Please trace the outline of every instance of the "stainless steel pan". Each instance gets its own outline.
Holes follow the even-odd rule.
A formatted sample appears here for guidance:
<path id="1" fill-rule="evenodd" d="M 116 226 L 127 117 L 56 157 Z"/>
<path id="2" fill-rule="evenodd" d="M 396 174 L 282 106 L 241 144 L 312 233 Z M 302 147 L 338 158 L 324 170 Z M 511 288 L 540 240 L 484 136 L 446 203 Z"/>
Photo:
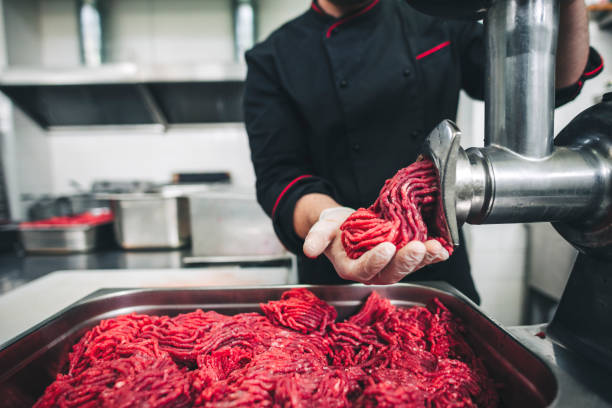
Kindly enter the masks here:
<path id="1" fill-rule="evenodd" d="M 64 310 L 0 348 L 0 405 L 15 407 L 30 406 L 53 380 L 56 374 L 66 368 L 67 356 L 72 346 L 84 332 L 102 319 L 132 312 L 174 315 L 199 308 L 229 314 L 258 311 L 259 303 L 272 299 L 278 299 L 283 291 L 296 286 L 276 286 L 270 287 L 211 289 L 143 289 L 117 290 L 107 289 L 96 292 Z M 308 286 L 314 293 L 334 306 L 342 319 L 356 312 L 364 300 L 373 290 L 390 299 L 395 305 L 406 307 L 425 304 L 437 297 L 449 307 L 465 323 L 471 344 L 484 361 L 494 379 L 503 386 L 500 390 L 503 406 L 512 407 L 543 407 L 552 405 L 557 395 L 557 381 L 549 366 L 522 345 L 510 334 L 486 316 L 470 301 L 447 284 L 432 283 L 427 286 L 414 284 L 399 284 L 382 287 L 358 285 L 328 286 Z"/>

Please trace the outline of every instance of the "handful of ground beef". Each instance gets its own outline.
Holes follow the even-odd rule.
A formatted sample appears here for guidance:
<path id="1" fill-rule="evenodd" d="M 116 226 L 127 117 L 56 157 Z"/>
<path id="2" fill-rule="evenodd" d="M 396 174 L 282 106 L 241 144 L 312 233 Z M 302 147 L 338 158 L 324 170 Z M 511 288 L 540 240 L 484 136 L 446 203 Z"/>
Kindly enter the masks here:
<path id="1" fill-rule="evenodd" d="M 264 314 L 246 313 L 230 316 L 198 310 L 174 317 L 133 314 L 105 320 L 85 334 L 71 350 L 68 373 L 59 375 L 34 406 L 43 407 L 363 407 L 496 407 L 498 396 L 494 385 L 485 368 L 463 337 L 464 327 L 438 299 L 427 307 L 397 308 L 373 292 L 359 312 L 345 321 L 335 322 L 336 310 L 306 289 L 293 289 L 284 293 L 280 300 L 261 305 Z"/>
<path id="2" fill-rule="evenodd" d="M 452 255 L 453 248 L 450 239 L 446 234 L 446 222 L 438 200 L 439 194 L 439 179 L 434 164 L 428 159 L 424 159 L 398 171 L 393 178 L 386 181 L 376 201 L 368 209 L 360 208 L 348 217 L 342 225 L 342 243 L 348 256 L 353 259 L 357 259 L 365 252 L 384 242 L 391 242 L 399 249 L 414 240 L 423 241 L 430 239 L 438 240 L 447 251 Z"/>

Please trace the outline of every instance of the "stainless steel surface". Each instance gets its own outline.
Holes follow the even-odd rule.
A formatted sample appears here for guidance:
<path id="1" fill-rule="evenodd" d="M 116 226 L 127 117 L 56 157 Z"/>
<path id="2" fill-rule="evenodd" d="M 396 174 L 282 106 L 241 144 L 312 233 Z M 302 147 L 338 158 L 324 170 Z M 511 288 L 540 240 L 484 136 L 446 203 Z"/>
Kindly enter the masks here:
<path id="1" fill-rule="evenodd" d="M 559 147 L 549 156 L 538 160 L 527 159 L 506 148 L 494 146 L 464 150 L 459 146 L 461 133 L 451 121 L 443 121 L 427 138 L 423 153 L 433 160 L 440 176 L 442 205 L 452 241 L 458 244 L 458 227 L 465 222 L 474 224 L 519 222 L 568 221 L 590 217 L 601 217 L 599 210 L 602 205 L 602 198 L 609 187 L 603 182 L 608 160 L 590 149 L 573 146 L 569 148 Z"/>
<path id="2" fill-rule="evenodd" d="M 20 236 L 22 244 L 26 252 L 39 253 L 54 253 L 56 254 L 78 252 L 87 252 L 101 246 L 107 245 L 110 239 L 112 228 L 110 223 L 93 226 L 77 226 L 62 228 L 32 228 L 20 227 Z"/>
<path id="3" fill-rule="evenodd" d="M 183 263 L 190 265 L 207 264 L 243 264 L 247 263 L 251 264 L 260 263 L 265 263 L 282 261 L 291 262 L 292 259 L 288 252 L 287 254 L 273 255 L 263 255 L 229 256 L 187 256 L 183 259 Z"/>
<path id="4" fill-rule="evenodd" d="M 69 85 L 126 84 L 153 82 L 197 82 L 208 81 L 212 82 L 235 81 L 243 81 L 246 75 L 246 68 L 244 64 L 231 63 L 140 65 L 132 63 L 110 63 L 95 67 L 38 68 L 23 66 L 13 66 L 5 68 L 0 75 L 0 85 Z"/>
<path id="5" fill-rule="evenodd" d="M 257 34 L 257 24 L 256 19 L 257 13 L 255 0 L 232 0 L 233 12 L 234 56 L 236 62 L 244 62 L 244 53 L 255 45 Z"/>
<path id="6" fill-rule="evenodd" d="M 460 225 L 465 222 L 476 224 L 528 222 L 554 222 L 555 227 L 565 238 L 579 249 L 599 256 L 612 257 L 612 136 L 612 97 L 604 97 L 602 102 L 579 115 L 560 134 L 553 150 L 552 137 L 554 94 L 554 69 L 558 11 L 558 0 L 495 0 L 489 10 L 485 20 L 487 27 L 488 75 L 486 101 L 486 147 L 463 150 L 459 145 L 460 131 L 446 121 L 430 134 L 423 152 L 433 158 L 440 174 L 442 205 L 454 243 Z"/>
<path id="7" fill-rule="evenodd" d="M 156 187 L 158 183 L 148 180 L 127 180 L 105 179 L 97 179 L 93 181 L 91 188 L 91 192 L 98 195 L 105 194 L 140 193 L 144 193 L 150 191 Z M 104 201 L 109 198 L 104 197 Z"/>
<path id="8" fill-rule="evenodd" d="M 537 160 L 526 158 L 504 147 L 490 145 L 484 148 L 471 148 L 464 151 L 459 145 L 460 132 L 445 121 L 429 137 L 423 152 L 433 159 L 440 173 L 442 205 L 448 218 L 455 216 L 457 222 L 447 221 L 453 237 L 457 234 L 456 228 L 465 222 L 476 224 L 520 222 L 554 222 L 555 228 L 571 243 L 581 250 L 602 256 L 612 256 L 612 144 L 612 101 L 605 101 L 581 113 L 557 137 L 557 146 L 551 155 Z"/>
<path id="9" fill-rule="evenodd" d="M 103 16 L 99 0 L 78 0 L 78 7 L 79 43 L 82 63 L 87 66 L 98 66 L 105 62 L 105 25 L 102 20 Z"/>
<path id="10" fill-rule="evenodd" d="M 0 82 L 0 90 L 8 96 L 12 102 L 44 129 L 54 126 L 118 125 L 149 125 L 156 124 L 154 114 L 150 109 L 138 88 L 138 83 L 111 83 L 68 85 L 64 86 L 35 84 L 27 85 L 13 85 Z"/>
<path id="11" fill-rule="evenodd" d="M 127 251 L 113 247 L 106 250 L 100 250 L 84 253 L 56 254 L 36 254 L 0 253 L 0 298 L 6 293 L 52 273 L 56 271 L 68 271 L 81 270 L 85 271 L 98 270 L 108 270 L 134 269 L 150 271 L 164 269 L 178 269 L 182 267 L 182 258 L 187 254 L 187 250 Z M 45 283 L 45 290 L 49 293 L 53 293 L 52 298 L 65 288 L 63 284 L 53 286 Z M 0 327 L 0 335 L 5 334 Z"/>
<path id="12" fill-rule="evenodd" d="M 596 197 L 597 205 L 587 216 L 581 219 L 554 223 L 553 225 L 562 236 L 581 251 L 596 256 L 612 260 L 612 93 L 607 93 L 604 97 L 602 102 L 586 110 L 579 115 L 556 137 L 555 144 L 589 152 L 593 161 L 597 163 L 596 188 L 591 194 Z"/>
<path id="13" fill-rule="evenodd" d="M 114 195 L 106 196 L 110 201 L 115 218 L 115 234 L 118 244 L 125 249 L 177 248 L 187 245 L 190 236 L 189 213 L 189 200 L 185 197 L 171 197 L 160 194 L 136 194 Z"/>
<path id="14" fill-rule="evenodd" d="M 142 84 L 137 85 L 137 89 L 142 97 L 144 103 L 151 114 L 155 122 L 163 127 L 164 130 L 166 130 L 168 126 L 168 121 L 166 117 L 159 107 L 151 93 L 150 89 Z"/>
<path id="15" fill-rule="evenodd" d="M 2 347 L 0 351 L 0 366 L 5 367 L 0 376 L 0 392 L 7 403 L 13 407 L 30 406 L 64 365 L 70 348 L 85 331 L 101 319 L 132 312 L 174 315 L 200 308 L 228 314 L 258 311 L 260 302 L 278 298 L 289 286 L 272 287 L 209 289 L 157 289 L 109 290 L 97 292 L 40 324 Z M 448 285 L 435 283 L 430 286 L 407 284 L 378 287 L 360 285 L 338 286 L 318 286 L 310 287 L 316 294 L 336 307 L 342 319 L 356 312 L 367 295 L 374 290 L 392 300 L 395 305 L 406 307 L 425 304 L 437 296 L 466 324 L 466 336 L 497 381 L 503 385 L 500 392 L 504 406 L 515 407 L 569 406 L 555 399 L 558 393 L 557 381 L 550 368 L 541 360 L 516 341 L 514 337 L 491 321 L 472 303 Z"/>
<path id="16" fill-rule="evenodd" d="M 459 148 L 457 167 L 456 185 L 446 187 L 450 189 L 454 188 L 456 192 L 456 197 L 457 215 L 459 224 L 463 224 L 466 220 L 470 219 L 470 222 L 477 224 L 482 222 L 487 216 L 494 196 L 495 186 L 495 180 L 492 176 L 492 170 L 481 150 L 477 149 L 469 149 L 465 151 L 461 148 Z"/>
<path id="17" fill-rule="evenodd" d="M 154 187 L 151 191 L 159 193 L 165 196 L 188 196 L 193 194 L 205 192 L 213 190 L 222 190 L 229 186 L 224 184 L 208 183 L 180 183 L 178 184 L 166 184 Z"/>
<path id="18" fill-rule="evenodd" d="M 0 287 L 4 292 L 0 297 L 0 345 L 5 343 L 93 292 L 109 286 L 110 281 L 115 288 L 184 288 L 195 287 L 199 288 L 260 286 L 294 284 L 289 268 L 285 266 L 265 266 L 209 265 L 205 267 L 181 268 L 181 251 L 170 251 L 124 251 L 100 252 L 59 256 L 28 256 L 25 261 L 32 264 L 13 276 L 7 276 L 6 266 L 0 272 Z M 66 270 L 62 269 L 63 265 L 78 269 Z M 0 253 L 0 262 L 4 262 L 7 258 Z M 19 319 L 15 318 L 15 310 L 19 310 Z M 30 281 L 26 283 L 19 282 L 19 278 Z M 10 268 L 10 264 L 2 263 Z"/>
<path id="19" fill-rule="evenodd" d="M 463 170 L 455 188 L 461 195 L 457 197 L 457 207 L 463 209 L 459 214 L 461 219 L 473 224 L 487 223 L 528 222 L 574 220 L 595 212 L 601 202 L 600 198 L 606 187 L 600 180 L 602 162 L 588 150 L 568 148 L 557 148 L 551 155 L 539 160 L 526 159 L 508 149 L 495 146 L 489 146 L 481 149 L 469 148 L 464 155 L 460 154 L 458 167 Z"/>
<path id="20" fill-rule="evenodd" d="M 533 158 L 544 158 L 552 152 L 553 129 L 553 115 L 555 100 L 555 61 L 560 0 L 493 0 L 485 19 L 487 46 L 487 78 L 485 92 L 485 134 L 489 144 L 505 147 L 522 156 Z"/>
<path id="21" fill-rule="evenodd" d="M 137 69 L 142 82 L 224 82 L 243 81 L 246 76 L 246 65 L 241 63 L 230 62 L 226 63 L 209 63 L 175 64 L 163 64 L 140 66 Z"/>
<path id="22" fill-rule="evenodd" d="M 187 80 L 180 82 L 147 82 L 146 86 L 150 89 L 152 95 L 167 119 L 170 125 L 205 123 L 239 123 L 243 122 L 242 105 L 242 99 L 244 91 L 244 81 L 240 80 L 226 81 L 201 81 L 197 82 Z"/>
<path id="23" fill-rule="evenodd" d="M 208 64 L 139 66 L 131 64 L 105 64 L 97 67 L 56 69 L 38 69 L 14 67 L 4 70 L 0 76 L 0 89 L 22 110 L 43 128 L 57 130 L 68 127 L 155 126 L 163 131 L 175 124 L 228 123 L 242 121 L 241 101 L 246 70 L 244 64 Z"/>
<path id="24" fill-rule="evenodd" d="M 108 135 L 109 132 L 117 132 L 128 133 L 133 132 L 139 134 L 147 133 L 156 134 L 161 134 L 167 131 L 169 127 L 159 124 L 125 125 L 88 125 L 82 124 L 84 125 L 50 125 L 44 128 L 46 131 L 51 133 L 54 132 L 64 134 L 71 133 L 77 135 L 81 135 L 85 132 L 92 136 L 98 133 L 102 135 Z"/>
<path id="25" fill-rule="evenodd" d="M 461 132 L 453 122 L 445 120 L 433 131 L 425 141 L 424 154 L 430 158 L 436 167 L 440 182 L 440 201 L 438 211 L 442 211 L 445 220 L 446 234 L 452 241 L 455 245 L 459 245 L 459 234 L 458 219 L 463 223 L 465 219 L 460 216 L 461 210 L 457 203 L 459 202 L 456 187 L 457 172 L 460 171 L 458 164 L 464 162 L 459 160 L 459 155 L 464 154 L 460 146 L 460 138 Z"/>
<path id="26" fill-rule="evenodd" d="M 549 365 L 553 371 L 558 385 L 558 393 L 554 407 L 607 408 L 612 406 L 612 390 L 609 386 L 612 382 L 612 373 L 597 365 L 591 363 L 579 355 L 556 343 L 547 335 L 547 329 L 546 325 L 511 327 L 507 329 L 517 340 Z"/>
<path id="27" fill-rule="evenodd" d="M 189 196 L 193 255 L 197 257 L 204 256 L 260 256 L 281 255 L 287 253 L 276 236 L 271 222 L 256 201 L 254 194 L 243 192 L 209 192 Z"/>

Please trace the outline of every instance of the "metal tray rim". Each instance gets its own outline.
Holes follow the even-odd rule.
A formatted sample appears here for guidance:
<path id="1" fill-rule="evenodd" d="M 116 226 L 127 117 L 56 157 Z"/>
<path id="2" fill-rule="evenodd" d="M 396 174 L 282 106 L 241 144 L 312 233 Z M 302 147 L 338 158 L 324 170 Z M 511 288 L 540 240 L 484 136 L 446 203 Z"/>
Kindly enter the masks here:
<path id="1" fill-rule="evenodd" d="M 73 226 L 42 227 L 19 227 L 19 231 L 22 233 L 43 232 L 73 232 L 88 231 L 97 228 L 103 227 L 111 224 L 115 221 L 108 221 L 103 223 L 95 224 L 77 224 Z"/>
<path id="2" fill-rule="evenodd" d="M 99 289 L 87 295 L 4 343 L 0 345 L 0 352 L 56 320 L 61 319 L 64 314 L 74 308 L 114 297 L 140 293 L 169 292 L 177 291 L 198 292 L 210 292 L 228 290 L 236 291 L 240 290 L 253 291 L 270 289 L 275 290 L 286 290 L 294 288 L 306 288 L 310 289 L 323 288 L 338 285 L 257 285 L 255 286 L 231 286 L 197 287 L 159 287 L 137 288 L 105 288 Z M 449 295 L 464 303 L 496 328 L 502 334 L 513 342 L 550 371 L 555 378 L 556 388 L 555 394 L 549 406 L 556 406 L 560 396 L 558 386 L 557 371 L 551 363 L 529 348 L 515 335 L 502 327 L 494 318 L 490 317 L 480 309 L 481 308 L 452 286 L 444 282 L 437 282 L 424 281 L 416 283 L 400 283 L 392 285 L 379 286 L 383 288 L 388 287 L 412 287 L 426 289 L 444 295 Z M 343 285 L 349 287 L 367 287 L 367 285 L 359 284 Z"/>
<path id="3" fill-rule="evenodd" d="M 1 344 L 0 345 L 0 352 L 53 321 L 58 319 L 68 311 L 76 307 L 92 302 L 119 295 L 125 295 L 134 293 L 151 292 L 169 292 L 178 290 L 185 291 L 210 291 L 233 290 L 282 289 L 288 290 L 294 288 L 315 288 L 328 286 L 330 285 L 313 285 L 304 284 L 300 285 L 269 285 L 237 286 L 191 287 L 158 287 L 126 288 L 103 288 L 96 290 L 62 309 L 28 329 Z M 524 347 L 520 341 L 511 333 L 504 329 L 499 322 L 487 315 L 473 302 L 459 291 L 449 284 L 437 281 L 423 281 L 416 283 L 398 283 L 391 285 L 382 285 L 381 287 L 401 286 L 402 287 L 422 287 L 453 295 L 473 308 L 483 317 L 491 322 L 500 330 Z M 344 285 L 350 287 L 362 287 L 366 285 L 356 283 Z"/>

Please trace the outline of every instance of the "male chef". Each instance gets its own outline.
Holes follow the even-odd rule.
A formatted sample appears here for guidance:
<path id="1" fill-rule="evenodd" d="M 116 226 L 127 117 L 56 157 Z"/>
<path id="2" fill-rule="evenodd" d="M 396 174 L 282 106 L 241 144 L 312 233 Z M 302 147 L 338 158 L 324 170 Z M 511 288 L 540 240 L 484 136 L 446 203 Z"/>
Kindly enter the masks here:
<path id="1" fill-rule="evenodd" d="M 271 219 L 278 237 L 288 249 L 297 254 L 300 282 L 329 284 L 350 281 L 378 284 L 387 284 L 405 280 L 440 280 L 448 282 L 475 301 L 479 300 L 471 275 L 463 238 L 452 256 L 436 241 L 412 242 L 400 249 L 388 242 L 380 244 L 355 260 L 348 258 L 340 241 L 340 225 L 355 208 L 370 206 L 386 179 L 415 160 L 425 137 L 443 119 L 455 120 L 460 90 L 465 90 L 472 98 L 483 99 L 485 61 L 482 23 L 447 20 L 425 15 L 417 11 L 406 0 L 314 0 L 307 12 L 285 24 L 246 54 L 248 69 L 244 102 L 245 119 L 256 177 L 257 199 Z M 603 66 L 600 56 L 589 47 L 585 0 L 564 0 L 561 5 L 556 74 L 557 106 L 570 101 L 579 93 L 585 80 L 597 74 Z"/>

